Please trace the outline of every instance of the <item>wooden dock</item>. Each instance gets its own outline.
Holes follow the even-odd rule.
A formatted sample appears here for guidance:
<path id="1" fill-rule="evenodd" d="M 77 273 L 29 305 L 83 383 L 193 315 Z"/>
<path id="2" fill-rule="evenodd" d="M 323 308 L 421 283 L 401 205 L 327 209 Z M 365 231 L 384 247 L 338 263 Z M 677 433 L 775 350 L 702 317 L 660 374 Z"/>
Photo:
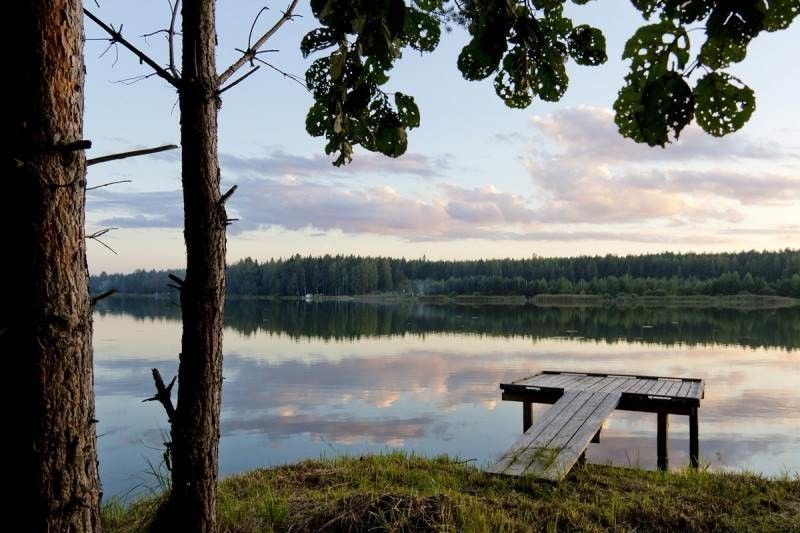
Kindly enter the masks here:
<path id="1" fill-rule="evenodd" d="M 700 379 L 633 375 L 545 371 L 539 374 L 516 381 L 500 385 L 503 400 L 523 402 L 523 434 L 499 460 L 488 468 L 488 472 L 507 475 L 530 475 L 554 481 L 560 481 L 577 462 L 582 460 L 590 442 L 598 442 L 603 425 L 615 409 L 657 413 L 657 437 L 658 469 L 668 468 L 668 414 L 687 415 L 690 419 L 690 460 L 693 468 L 699 465 L 698 409 L 704 394 L 704 382 Z M 532 418 L 532 403 L 554 404 L 534 424 Z"/>

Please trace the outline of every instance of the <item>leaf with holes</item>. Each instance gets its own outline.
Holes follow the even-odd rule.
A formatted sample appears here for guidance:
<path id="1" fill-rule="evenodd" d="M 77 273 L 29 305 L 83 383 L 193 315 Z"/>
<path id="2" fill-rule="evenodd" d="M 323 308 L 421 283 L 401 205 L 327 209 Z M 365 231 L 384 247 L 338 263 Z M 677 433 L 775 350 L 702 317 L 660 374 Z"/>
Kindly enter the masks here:
<path id="1" fill-rule="evenodd" d="M 675 60 L 675 66 L 679 69 L 683 69 L 689 60 L 689 39 L 684 28 L 676 26 L 672 21 L 664 21 L 659 23 L 641 27 L 636 32 L 626 43 L 623 53 L 623 59 L 631 59 L 631 71 L 626 79 L 639 83 L 651 81 L 667 73 L 670 66 L 670 59 Z"/>
<path id="2" fill-rule="evenodd" d="M 747 42 L 742 42 L 734 41 L 722 38 L 715 38 L 709 37 L 702 45 L 698 58 L 701 63 L 708 66 L 714 70 L 727 67 L 732 63 L 740 62 L 745 58 L 747 49 Z"/>
<path id="3" fill-rule="evenodd" d="M 569 80 L 565 66 L 564 57 L 552 50 L 544 50 L 536 57 L 531 75 L 535 93 L 543 100 L 553 102 L 558 101 L 564 94 L 568 86 Z"/>
<path id="4" fill-rule="evenodd" d="M 764 26 L 767 31 L 773 32 L 787 28 L 791 23 L 800 13 L 800 0 L 770 0 L 764 21 Z"/>
<path id="5" fill-rule="evenodd" d="M 696 105 L 696 116 L 697 122 L 703 130 L 712 135 L 720 137 L 738 130 L 748 121 L 755 109 L 755 96 L 752 90 L 737 79 L 725 73 L 713 72 L 706 75 L 699 80 L 693 92 Z"/>
<path id="6" fill-rule="evenodd" d="M 376 134 L 375 141 L 377 150 L 383 154 L 392 157 L 398 157 L 407 151 L 407 137 L 406 130 L 399 126 L 395 126 L 389 123 L 379 125 Z"/>
<path id="7" fill-rule="evenodd" d="M 335 32 L 329 28 L 318 28 L 304 35 L 300 46 L 301 52 L 304 58 L 314 52 L 328 48 L 337 44 L 337 36 Z"/>
<path id="8" fill-rule="evenodd" d="M 648 83 L 640 91 L 638 86 L 629 84 L 621 90 L 614 105 L 616 114 L 615 119 L 621 134 L 638 142 L 644 142 L 652 146 L 663 146 L 670 141 L 671 136 L 678 137 L 683 128 L 691 122 L 695 105 L 692 91 L 684 79 L 678 73 L 670 72 Z"/>
<path id="9" fill-rule="evenodd" d="M 574 28 L 570 34 L 568 40 L 568 48 L 569 54 L 579 65 L 595 66 L 607 62 L 606 45 L 606 41 L 604 35 L 599 29 L 586 25 L 579 25 Z"/>
<path id="10" fill-rule="evenodd" d="M 443 0 L 414 0 L 414 2 L 421 10 L 426 11 L 432 11 L 441 7 L 442 7 Z"/>
<path id="11" fill-rule="evenodd" d="M 413 97 L 399 92 L 395 93 L 395 102 L 399 119 L 403 126 L 410 129 L 419 127 L 420 123 L 420 114 L 419 109 L 415 102 Z"/>
<path id="12" fill-rule="evenodd" d="M 503 61 L 503 68 L 498 71 L 494 81 L 495 92 L 509 108 L 524 108 L 531 104 L 533 97 L 532 89 L 528 75 L 528 59 L 522 48 L 516 48 L 507 54 Z"/>
<path id="13" fill-rule="evenodd" d="M 438 21 L 433 17 L 425 12 L 410 8 L 406 12 L 404 34 L 404 38 L 410 47 L 421 52 L 430 52 L 434 50 L 438 44 L 441 36 L 441 30 Z"/>
<path id="14" fill-rule="evenodd" d="M 632 0 L 634 7 L 640 11 L 645 18 L 649 18 L 658 13 L 663 20 L 678 20 L 684 24 L 701 21 L 707 17 L 716 4 L 718 0 Z"/>

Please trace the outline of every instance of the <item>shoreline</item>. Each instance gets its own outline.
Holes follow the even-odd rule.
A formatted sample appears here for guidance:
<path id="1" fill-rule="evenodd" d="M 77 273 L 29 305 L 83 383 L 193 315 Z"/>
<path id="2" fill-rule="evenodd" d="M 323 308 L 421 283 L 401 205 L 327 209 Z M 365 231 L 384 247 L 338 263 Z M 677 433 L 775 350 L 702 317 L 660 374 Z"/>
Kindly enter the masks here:
<path id="1" fill-rule="evenodd" d="M 470 461 L 442 456 L 429 458 L 403 452 L 312 460 L 245 472 L 225 478 L 219 483 L 218 518 L 220 531 L 396 531 L 423 530 L 476 532 L 480 531 L 581 530 L 699 531 L 716 530 L 747 531 L 789 531 L 796 528 L 800 514 L 800 477 L 769 478 L 747 472 L 735 473 L 685 469 L 667 472 L 590 464 L 574 469 L 564 481 L 554 484 L 523 477 L 498 476 L 484 473 Z M 145 530 L 165 497 L 164 493 L 128 504 L 113 498 L 105 504 L 102 513 L 104 529 L 113 532 Z"/>
<path id="2" fill-rule="evenodd" d="M 674 295 L 658 296 L 621 295 L 614 297 L 603 295 L 579 294 L 542 294 L 531 297 L 522 296 L 460 295 L 408 295 L 388 293 L 384 294 L 351 295 L 335 296 L 315 294 L 309 299 L 298 296 L 242 295 L 229 295 L 226 299 L 232 301 L 264 300 L 269 301 L 340 302 L 383 304 L 419 304 L 481 306 L 485 305 L 550 307 L 563 308 L 603 307 L 624 309 L 637 308 L 673 308 L 762 310 L 788 308 L 800 305 L 800 299 L 782 296 L 752 295 L 694 295 L 678 296 Z M 162 295 L 154 294 L 116 293 L 122 297 L 162 299 Z"/>

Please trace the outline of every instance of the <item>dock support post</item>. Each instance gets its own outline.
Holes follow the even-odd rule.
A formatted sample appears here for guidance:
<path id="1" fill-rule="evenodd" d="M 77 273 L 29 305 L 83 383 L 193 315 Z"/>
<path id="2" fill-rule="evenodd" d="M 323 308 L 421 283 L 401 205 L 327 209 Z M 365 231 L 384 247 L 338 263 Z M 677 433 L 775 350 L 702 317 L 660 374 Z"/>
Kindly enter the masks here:
<path id="1" fill-rule="evenodd" d="M 531 427 L 533 423 L 533 406 L 532 402 L 528 401 L 524 401 L 522 406 L 523 410 L 523 433 L 527 431 Z"/>
<path id="2" fill-rule="evenodd" d="M 664 412 L 657 412 L 657 465 L 659 470 L 668 470 L 668 414 Z"/>
<path id="3" fill-rule="evenodd" d="M 692 468 L 697 469 L 699 466 L 699 442 L 698 419 L 698 407 L 693 407 L 690 412 L 689 428 L 690 446 L 690 463 Z"/>

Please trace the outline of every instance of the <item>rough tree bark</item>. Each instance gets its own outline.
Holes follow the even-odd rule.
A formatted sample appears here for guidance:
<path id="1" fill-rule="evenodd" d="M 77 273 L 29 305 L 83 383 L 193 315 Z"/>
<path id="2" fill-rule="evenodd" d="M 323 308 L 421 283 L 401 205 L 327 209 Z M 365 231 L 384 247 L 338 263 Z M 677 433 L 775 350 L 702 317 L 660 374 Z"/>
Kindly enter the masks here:
<path id="1" fill-rule="evenodd" d="M 219 103 L 215 56 L 215 0 L 184 1 L 182 9 L 183 47 L 180 96 L 183 192 L 187 259 L 186 276 L 181 288 L 183 330 L 179 372 L 179 397 L 172 429 L 172 491 L 168 511 L 173 526 L 178 525 L 181 530 L 210 531 L 215 529 L 215 520 L 222 371 L 222 327 L 225 286 L 226 214 L 220 190 L 220 172 L 217 155 L 217 118 Z"/>
<path id="2" fill-rule="evenodd" d="M 11 469 L 22 476 L 11 492 L 24 503 L 26 531 L 98 531 L 101 494 L 97 469 L 93 387 L 92 324 L 84 230 L 86 143 L 81 143 L 83 127 L 84 82 L 82 1 L 78 0 L 29 0 L 8 3 L 9 34 L 19 39 L 6 56 L 13 79 L 5 86 L 11 93 L 4 110 L 9 116 L 3 149 L 4 184 L 7 201 L 3 207 L 2 233 L 7 255 L 3 257 L 4 299 L 0 316 L 0 350 L 9 400 L 12 439 L 18 449 L 9 455 Z"/>

